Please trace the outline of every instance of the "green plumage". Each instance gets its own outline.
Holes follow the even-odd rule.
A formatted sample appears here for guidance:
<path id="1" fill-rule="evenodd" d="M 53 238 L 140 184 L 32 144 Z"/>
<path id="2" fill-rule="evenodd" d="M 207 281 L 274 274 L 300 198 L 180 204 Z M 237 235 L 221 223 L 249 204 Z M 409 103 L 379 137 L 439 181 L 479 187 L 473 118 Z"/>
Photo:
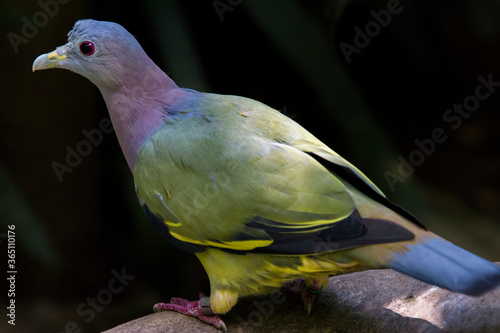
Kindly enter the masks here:
<path id="1" fill-rule="evenodd" d="M 332 228 L 335 236 L 358 240 L 367 232 L 357 214 L 356 203 L 347 184 L 317 161 L 310 153 L 316 153 L 328 163 L 335 163 L 348 168 L 376 195 L 383 197 L 382 193 L 360 172 L 289 118 L 261 103 L 241 97 L 194 93 L 194 97 L 144 143 L 139 153 L 134 173 L 138 195 L 152 213 L 163 220 L 163 228 L 182 249 L 195 243 L 195 251 L 207 270 L 212 284 L 212 296 L 217 290 L 230 291 L 234 296 L 262 293 L 270 286 L 279 287 L 284 281 L 303 277 L 338 273 L 364 264 L 338 251 L 324 255 L 333 249 L 320 237 Z M 412 239 L 413 233 L 403 233 L 398 238 L 399 227 L 394 223 L 394 241 Z M 264 255 L 259 253 L 279 246 L 280 251 Z M 336 242 L 338 248 L 345 244 L 352 248 L 357 242 Z M 336 223 L 343 223 L 345 230 L 335 230 Z M 380 239 L 372 239 L 368 244 L 384 242 Z M 222 307 L 215 306 L 221 313 L 230 309 Z M 318 253 L 317 258 L 307 258 L 312 253 Z M 352 216 L 352 224 L 347 220 Z"/>
<path id="2" fill-rule="evenodd" d="M 235 96 L 201 95 L 193 101 L 196 105 L 187 105 L 185 114 L 171 119 L 147 140 L 140 151 L 134 173 L 138 194 L 146 203 L 152 212 L 163 216 L 160 202 L 154 198 L 161 194 L 164 203 L 180 221 L 180 225 L 170 227 L 172 232 L 202 243 L 211 239 L 223 242 L 234 242 L 236 234 L 248 232 L 262 240 L 269 240 L 265 233 L 245 228 L 245 222 L 255 216 L 260 216 L 286 224 L 290 228 L 317 227 L 346 218 L 353 212 L 355 205 L 342 182 L 306 153 L 290 145 L 296 142 L 308 141 L 311 146 L 316 143 L 319 148 L 327 149 L 303 129 L 278 112 L 258 102 Z M 236 243 L 231 249 L 241 249 Z"/>

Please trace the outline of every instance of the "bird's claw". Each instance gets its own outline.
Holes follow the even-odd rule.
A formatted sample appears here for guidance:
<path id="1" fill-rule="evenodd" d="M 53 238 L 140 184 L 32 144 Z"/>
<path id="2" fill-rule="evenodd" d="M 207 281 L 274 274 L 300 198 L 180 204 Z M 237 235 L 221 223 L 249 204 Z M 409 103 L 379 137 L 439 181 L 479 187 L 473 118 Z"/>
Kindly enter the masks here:
<path id="1" fill-rule="evenodd" d="M 310 315 L 312 308 L 314 302 L 317 296 L 317 294 L 309 292 L 306 287 L 305 290 L 301 295 L 301 299 L 304 305 L 304 308 L 308 316 L 309 315 Z"/>
<path id="2" fill-rule="evenodd" d="M 302 279 L 296 279 L 292 281 L 287 282 L 282 285 L 282 289 L 292 292 L 292 293 L 300 295 L 306 312 L 309 315 L 311 312 L 313 304 L 317 296 L 320 291 L 313 291 L 309 289 L 306 285 L 305 281 Z"/>
<path id="3" fill-rule="evenodd" d="M 170 303 L 158 303 L 154 305 L 153 310 L 154 312 L 169 311 L 174 311 L 183 314 L 191 316 L 196 317 L 204 322 L 214 326 L 226 333 L 227 329 L 225 324 L 219 316 L 211 312 L 210 308 L 206 306 L 207 301 L 204 294 L 200 292 L 200 300 L 196 301 L 191 301 L 181 298 L 175 297 L 171 298 Z"/>

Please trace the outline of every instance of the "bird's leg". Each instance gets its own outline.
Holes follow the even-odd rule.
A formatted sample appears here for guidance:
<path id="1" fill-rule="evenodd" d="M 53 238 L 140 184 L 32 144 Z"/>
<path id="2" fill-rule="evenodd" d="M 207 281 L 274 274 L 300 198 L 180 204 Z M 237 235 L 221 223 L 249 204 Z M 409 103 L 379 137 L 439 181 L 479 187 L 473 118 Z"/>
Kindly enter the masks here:
<path id="1" fill-rule="evenodd" d="M 205 296 L 203 293 L 200 293 L 200 300 L 196 301 L 191 301 L 181 298 L 175 297 L 171 298 L 170 303 L 158 303 L 154 305 L 153 310 L 154 312 L 169 311 L 174 311 L 183 314 L 196 317 L 205 322 L 214 326 L 218 329 L 222 330 L 223 332 L 227 332 L 226 326 L 220 317 L 213 312 L 210 307 L 210 298 Z"/>
<path id="2" fill-rule="evenodd" d="M 310 314 L 314 301 L 317 295 L 321 290 L 317 291 L 313 290 L 309 290 L 306 285 L 305 279 L 296 279 L 292 281 L 287 282 L 282 285 L 282 289 L 292 292 L 292 293 L 300 295 L 302 301 L 304 305 L 304 309 L 306 310 L 307 314 Z"/>
<path id="3" fill-rule="evenodd" d="M 301 299 L 304 305 L 304 307 L 308 315 L 309 315 L 312 309 L 312 306 L 317 296 L 323 289 L 328 283 L 328 276 L 322 276 L 315 278 L 301 279 L 297 279 L 283 284 L 281 288 L 296 294 L 301 295 Z"/>

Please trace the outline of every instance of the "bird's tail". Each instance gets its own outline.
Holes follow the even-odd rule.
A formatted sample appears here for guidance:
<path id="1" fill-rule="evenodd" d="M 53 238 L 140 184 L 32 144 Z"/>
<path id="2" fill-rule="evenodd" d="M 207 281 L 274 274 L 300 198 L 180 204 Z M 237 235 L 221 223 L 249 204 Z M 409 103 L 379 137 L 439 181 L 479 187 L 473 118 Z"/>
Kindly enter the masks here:
<path id="1" fill-rule="evenodd" d="M 442 287 L 452 291 L 474 296 L 478 296 L 500 286 L 500 266 L 493 263 L 471 253 L 443 239 L 435 237 L 426 239 L 415 245 L 409 245 L 409 251 L 396 254 L 389 260 L 388 265 L 390 268 L 428 283 Z"/>

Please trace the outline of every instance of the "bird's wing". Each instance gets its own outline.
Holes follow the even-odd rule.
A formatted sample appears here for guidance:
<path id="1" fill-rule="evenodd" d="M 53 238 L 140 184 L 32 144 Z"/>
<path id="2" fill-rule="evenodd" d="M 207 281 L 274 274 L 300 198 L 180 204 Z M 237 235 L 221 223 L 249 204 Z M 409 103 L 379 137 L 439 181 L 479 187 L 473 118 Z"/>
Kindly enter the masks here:
<path id="1" fill-rule="evenodd" d="M 241 235 L 242 239 L 253 230 L 264 231 L 274 241 L 270 245 L 253 249 L 254 252 L 281 254 L 303 254 L 318 253 L 349 248 L 358 246 L 393 242 L 413 239 L 414 235 L 409 231 L 393 222 L 379 219 L 364 219 L 359 215 L 354 202 L 344 184 L 335 173 L 328 169 L 307 152 L 284 143 L 272 143 L 271 153 L 264 161 L 260 161 L 261 168 L 259 192 L 261 196 L 256 196 L 257 213 L 244 221 L 246 226 Z M 359 176 L 364 178 L 368 184 L 372 183 L 359 171 Z M 350 165 L 346 161 L 345 168 Z"/>
<path id="2" fill-rule="evenodd" d="M 169 151 L 170 161 L 164 155 L 158 163 L 151 163 L 152 156 L 146 157 L 150 166 L 147 172 L 138 159 L 135 175 L 139 195 L 142 199 L 146 212 L 165 235 L 176 245 L 185 250 L 193 252 L 203 251 L 208 246 L 230 251 L 248 251 L 278 254 L 300 254 L 319 253 L 364 245 L 393 242 L 412 239 L 414 235 L 404 228 L 390 221 L 361 218 L 345 185 L 336 175 L 310 154 L 316 154 L 302 145 L 294 146 L 257 137 L 246 138 L 245 144 L 220 150 L 213 148 L 223 143 L 210 137 L 200 136 L 196 138 L 177 140 L 172 137 L 153 140 L 152 146 L 157 150 L 159 145 L 174 140 L 181 162 L 174 163 L 176 152 Z M 321 157 L 333 165 L 337 163 L 349 169 L 349 164 L 340 157 L 323 152 Z M 352 170 L 377 193 L 383 194 L 354 167 Z M 191 157 L 189 151 L 197 153 Z M 214 161 L 226 160 L 222 164 Z"/>
<path id="3" fill-rule="evenodd" d="M 408 211 L 389 200 L 385 195 L 371 180 L 352 164 L 343 158 L 334 151 L 312 136 L 305 139 L 301 139 L 291 142 L 293 146 L 302 151 L 308 153 L 326 168 L 338 176 L 345 182 L 349 184 L 364 195 L 381 204 L 389 208 L 420 227 L 426 229 L 424 225 L 413 215 Z"/>

